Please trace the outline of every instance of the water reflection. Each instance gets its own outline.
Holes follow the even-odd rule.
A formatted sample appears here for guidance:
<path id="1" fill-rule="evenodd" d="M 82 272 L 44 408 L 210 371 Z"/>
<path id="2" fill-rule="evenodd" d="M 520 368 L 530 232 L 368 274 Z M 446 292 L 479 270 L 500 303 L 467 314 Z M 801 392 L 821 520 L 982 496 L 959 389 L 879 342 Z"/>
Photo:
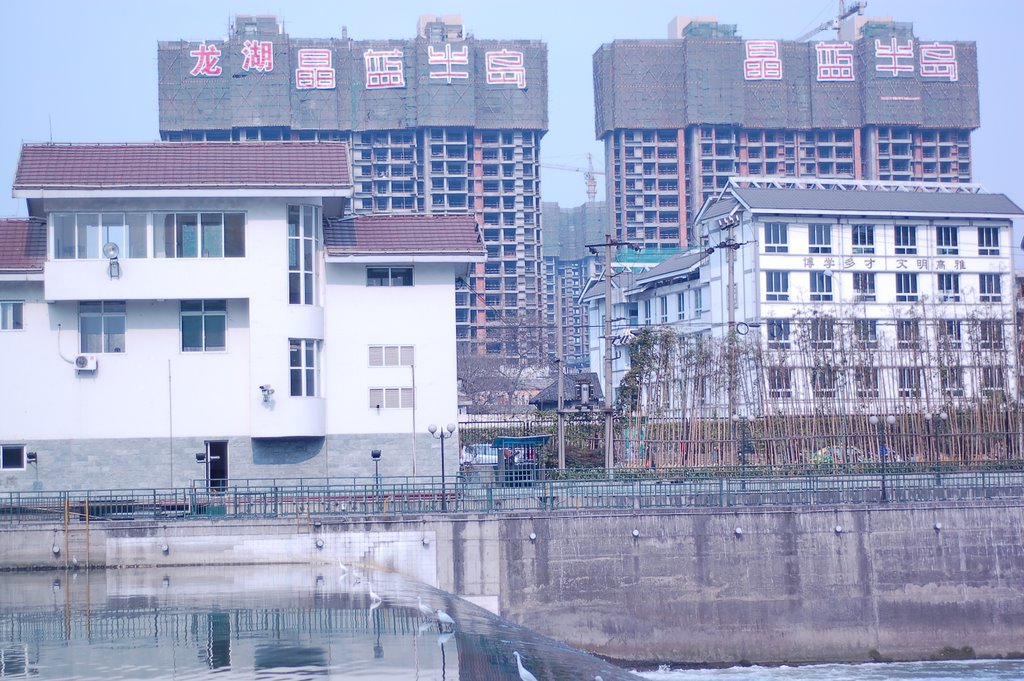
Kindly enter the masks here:
<path id="1" fill-rule="evenodd" d="M 140 569 L 60 573 L 30 572 L 4 574 L 0 582 L 0 677 L 30 677 L 40 679 L 206 679 L 251 678 L 287 681 L 316 678 L 517 681 L 519 677 L 513 651 L 520 651 L 524 664 L 540 681 L 591 680 L 598 674 L 606 681 L 638 678 L 602 660 L 503 620 L 463 600 L 391 574 L 321 566 Z M 456 621 L 455 627 L 444 627 L 418 610 L 417 596 L 433 609 L 443 609 Z"/>

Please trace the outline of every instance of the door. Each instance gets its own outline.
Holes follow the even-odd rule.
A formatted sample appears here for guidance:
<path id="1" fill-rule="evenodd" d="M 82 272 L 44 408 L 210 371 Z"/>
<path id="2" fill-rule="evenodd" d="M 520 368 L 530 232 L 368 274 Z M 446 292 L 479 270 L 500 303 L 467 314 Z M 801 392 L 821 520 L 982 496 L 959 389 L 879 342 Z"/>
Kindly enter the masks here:
<path id="1" fill-rule="evenodd" d="M 227 486 L 228 472 L 228 445 L 227 441 L 206 441 L 207 477 L 207 485 L 210 490 L 221 490 Z"/>

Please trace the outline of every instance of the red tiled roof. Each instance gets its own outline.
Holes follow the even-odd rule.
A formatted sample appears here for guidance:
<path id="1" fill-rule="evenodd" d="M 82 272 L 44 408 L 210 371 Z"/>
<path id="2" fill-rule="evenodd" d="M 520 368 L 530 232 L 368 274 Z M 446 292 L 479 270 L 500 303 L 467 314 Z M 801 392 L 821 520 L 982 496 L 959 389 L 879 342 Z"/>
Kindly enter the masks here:
<path id="1" fill-rule="evenodd" d="M 46 225 L 44 221 L 30 218 L 0 218 L 0 271 L 42 271 L 46 257 Z"/>
<path id="2" fill-rule="evenodd" d="M 339 142 L 275 142 L 102 144 L 74 145 L 23 144 L 14 184 L 14 190 L 64 189 L 235 188 L 345 188 L 351 185 L 347 146 Z"/>
<path id="3" fill-rule="evenodd" d="M 328 219 L 325 225 L 325 244 L 328 255 L 335 256 L 363 254 L 412 254 L 473 255 L 483 256 L 485 252 L 474 217 L 468 214 L 451 215 L 371 215 Z"/>

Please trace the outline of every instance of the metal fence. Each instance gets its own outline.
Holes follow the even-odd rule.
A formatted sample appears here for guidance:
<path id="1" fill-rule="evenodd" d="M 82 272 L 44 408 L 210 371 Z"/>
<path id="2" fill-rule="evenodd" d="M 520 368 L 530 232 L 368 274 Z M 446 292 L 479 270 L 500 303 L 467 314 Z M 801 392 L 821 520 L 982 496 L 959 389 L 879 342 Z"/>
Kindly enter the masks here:
<path id="1" fill-rule="evenodd" d="M 553 512 L 598 509 L 652 509 L 690 507 L 740 507 L 789 505 L 902 503 L 1024 497 L 1024 468 L 1018 463 L 969 467 L 903 465 L 898 467 L 860 466 L 817 466 L 735 467 L 652 470 L 648 469 L 565 471 L 507 471 L 503 480 L 496 468 L 463 469 L 457 477 L 312 479 L 253 480 L 215 490 L 197 489 L 106 490 L 51 492 L 10 492 L 0 498 L 0 523 L 55 522 L 71 523 L 134 519 L 243 518 L 319 518 L 353 516 L 385 516 L 460 513 L 497 514 L 537 510 Z"/>

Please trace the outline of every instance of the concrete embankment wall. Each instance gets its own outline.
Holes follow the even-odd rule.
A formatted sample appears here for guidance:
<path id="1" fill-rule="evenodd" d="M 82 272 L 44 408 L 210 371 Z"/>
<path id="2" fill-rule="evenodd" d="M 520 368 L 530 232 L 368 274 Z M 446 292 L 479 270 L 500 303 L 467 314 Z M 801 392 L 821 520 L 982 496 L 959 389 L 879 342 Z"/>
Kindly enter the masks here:
<path id="1" fill-rule="evenodd" d="M 93 522 L 88 526 L 15 526 L 0 532 L 0 559 L 6 567 L 100 566 L 314 562 L 360 563 L 392 570 L 474 600 L 513 620 L 587 650 L 622 660 L 692 662 L 863 660 L 878 657 L 918 659 L 934 656 L 945 648 L 971 647 L 979 657 L 1024 653 L 1024 501 L 981 502 L 872 506 L 729 509 L 687 509 L 639 514 L 634 512 L 540 513 L 498 517 L 457 514 L 386 520 L 367 518 L 242 522 L 235 520 L 152 522 Z"/>

